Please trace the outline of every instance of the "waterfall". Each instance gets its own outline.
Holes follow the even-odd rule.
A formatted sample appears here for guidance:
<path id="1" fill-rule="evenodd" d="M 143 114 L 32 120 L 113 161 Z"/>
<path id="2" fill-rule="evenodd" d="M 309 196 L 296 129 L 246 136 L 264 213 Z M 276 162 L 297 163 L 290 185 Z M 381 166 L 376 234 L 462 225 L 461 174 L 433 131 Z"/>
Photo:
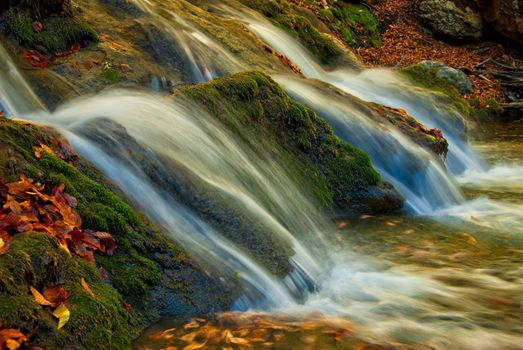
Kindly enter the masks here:
<path id="1" fill-rule="evenodd" d="M 330 123 L 338 136 L 369 154 L 374 164 L 383 176 L 394 184 L 406 198 L 408 207 L 416 213 L 428 215 L 433 214 L 445 208 L 463 203 L 464 199 L 458 184 L 453 175 L 458 175 L 468 170 L 482 171 L 485 167 L 464 140 L 464 121 L 457 109 L 448 103 L 442 104 L 434 94 L 412 85 L 392 71 L 383 69 L 371 69 L 360 72 L 344 69 L 326 71 L 316 62 L 307 49 L 283 30 L 278 28 L 258 14 L 246 9 L 233 9 L 226 7 L 220 7 L 225 14 L 239 19 L 248 25 L 249 29 L 273 48 L 290 58 L 302 71 L 308 80 L 276 76 L 275 78 L 290 95 L 301 103 L 313 109 Z M 327 88 L 313 88 L 309 82 L 310 78 L 322 81 L 363 100 L 405 110 L 427 127 L 441 129 L 449 142 L 449 153 L 444 168 L 438 158 L 426 151 L 392 128 L 379 125 L 354 107 L 351 99 L 334 98 Z"/>
<path id="2" fill-rule="evenodd" d="M 246 292 L 236 306 L 241 309 L 263 305 L 269 307 L 287 305 L 318 283 L 323 270 L 328 264 L 322 244 L 322 232 L 329 226 L 286 174 L 286 170 L 276 163 L 264 161 L 263 156 L 250 151 L 225 129 L 198 107 L 183 101 L 165 99 L 146 93 L 123 91 L 114 91 L 66 103 L 53 114 L 43 112 L 27 115 L 26 119 L 54 126 L 64 134 L 80 154 L 98 166 L 126 195 L 133 202 L 188 251 L 211 270 L 219 266 L 221 275 L 239 275 Z M 242 210 L 239 214 L 261 224 L 265 235 L 274 236 L 281 246 L 289 245 L 292 250 L 290 261 L 292 268 L 289 276 L 282 280 L 270 273 L 252 257 L 252 252 L 227 239 L 224 230 L 231 230 L 231 227 L 218 228 L 208 224 L 205 218 L 179 201 L 175 195 L 152 181 L 143 160 L 135 159 L 128 145 L 122 145 L 122 153 L 109 148 L 99 140 L 115 138 L 117 134 L 107 126 L 106 120 L 122 125 L 130 136 L 146 148 L 148 158 L 160 157 L 162 164 L 168 167 L 164 174 L 160 168 L 154 170 L 166 176 L 176 176 L 177 171 L 189 178 L 188 184 L 204 184 L 207 191 L 215 191 Z M 303 245 L 309 240 L 314 240 L 313 251 Z M 281 247 L 273 246 L 276 255 Z"/>
<path id="3" fill-rule="evenodd" d="M 168 61 L 175 60 L 179 58 L 183 59 L 185 66 L 181 72 L 182 76 L 190 72 L 186 79 L 193 83 L 201 83 L 226 74 L 230 74 L 241 70 L 242 66 L 233 56 L 212 39 L 194 26 L 186 21 L 174 11 L 164 4 L 156 2 L 152 3 L 144 0 L 133 0 L 133 3 L 149 16 L 139 20 L 145 31 L 149 33 L 149 37 L 152 42 L 163 41 L 159 47 L 166 47 L 166 54 Z M 152 52 L 156 49 L 151 47 Z M 220 56 L 220 60 L 215 59 Z"/>

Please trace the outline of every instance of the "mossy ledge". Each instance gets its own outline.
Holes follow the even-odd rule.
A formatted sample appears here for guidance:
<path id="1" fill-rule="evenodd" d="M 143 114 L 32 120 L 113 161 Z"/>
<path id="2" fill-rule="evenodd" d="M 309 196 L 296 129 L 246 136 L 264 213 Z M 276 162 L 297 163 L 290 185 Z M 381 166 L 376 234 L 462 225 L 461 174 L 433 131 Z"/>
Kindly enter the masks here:
<path id="1" fill-rule="evenodd" d="M 46 54 L 52 54 L 67 51 L 74 43 L 84 44 L 90 42 L 95 42 L 99 40 L 98 35 L 92 27 L 77 16 L 73 14 L 73 10 L 70 2 L 61 0 L 37 1 L 21 0 L 23 1 L 8 1 L 7 5 L 3 5 L 1 9 L 3 14 L 7 20 L 8 30 L 12 33 L 19 43 L 31 49 L 35 49 Z"/>
<path id="2" fill-rule="evenodd" d="M 10 302 L 0 302 L 0 322 L 8 326 L 29 331 L 38 326 L 39 330 L 32 339 L 32 344 L 51 349 L 59 348 L 78 349 L 83 348 L 128 349 L 131 341 L 143 327 L 163 316 L 178 316 L 208 312 L 212 309 L 226 308 L 230 300 L 219 295 L 227 295 L 189 259 L 178 247 L 156 231 L 143 217 L 135 212 L 111 190 L 100 173 L 88 163 L 79 159 L 74 167 L 56 156 L 44 154 L 40 160 L 35 157 L 33 147 L 43 144 L 51 145 L 50 138 L 60 136 L 52 130 L 0 117 L 0 175 L 6 182 L 15 181 L 21 173 L 37 181 L 50 180 L 56 183 L 64 183 L 66 191 L 78 199 L 78 211 L 84 222 L 82 227 L 110 232 L 116 240 L 118 247 L 114 257 L 96 256 L 97 266 L 92 265 L 77 257 L 69 257 L 54 238 L 38 233 L 15 234 L 13 244 L 6 255 L 0 257 L 0 299 Z M 70 294 L 68 305 L 71 311 L 71 319 L 62 330 L 56 330 L 56 320 L 36 303 L 29 290 L 30 285 L 41 290 L 44 285 L 63 283 Z M 82 277 L 86 279 L 96 297 L 91 297 L 81 286 L 80 281 Z M 106 285 L 98 270 L 101 265 L 106 271 L 111 283 Z M 123 305 L 124 300 L 133 306 L 129 312 Z"/>
<path id="3" fill-rule="evenodd" d="M 401 207 L 401 200 L 393 199 L 395 193 L 392 189 L 389 195 L 372 191 L 382 186 L 380 176 L 373 167 L 367 154 L 336 137 L 331 127 L 313 111 L 297 103 L 284 93 L 280 86 L 269 77 L 261 72 L 245 72 L 180 90 L 175 94 L 206 108 L 209 113 L 214 116 L 231 129 L 234 135 L 238 135 L 254 148 L 265 147 L 261 152 L 271 150 L 276 159 L 285 160 L 287 168 L 294 170 L 295 180 L 302 184 L 304 189 L 311 189 L 312 194 L 324 207 L 343 212 L 363 212 L 375 210 L 395 210 Z M 367 205 L 367 201 L 372 201 L 375 208 Z M 376 205 L 379 200 L 383 200 L 381 204 Z"/>

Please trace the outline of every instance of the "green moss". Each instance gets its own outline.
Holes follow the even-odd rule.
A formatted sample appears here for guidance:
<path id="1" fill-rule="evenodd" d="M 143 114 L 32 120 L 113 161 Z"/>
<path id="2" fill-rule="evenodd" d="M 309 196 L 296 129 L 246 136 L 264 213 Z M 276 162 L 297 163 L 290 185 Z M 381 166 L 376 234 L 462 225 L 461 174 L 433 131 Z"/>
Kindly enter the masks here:
<path id="1" fill-rule="evenodd" d="M 330 64 L 343 53 L 336 46 L 328 36 L 319 32 L 311 23 L 307 18 L 295 14 L 291 12 L 291 8 L 288 2 L 284 0 L 241 0 L 241 2 L 253 9 L 259 11 L 274 22 L 277 25 L 299 40 L 306 48 L 324 64 Z"/>
<path id="2" fill-rule="evenodd" d="M 427 88 L 442 93 L 446 98 L 450 102 L 465 116 L 469 116 L 471 113 L 471 108 L 468 102 L 464 99 L 462 97 L 458 89 L 446 79 L 436 77 L 437 69 L 424 69 L 419 65 L 412 65 L 407 67 L 401 68 L 400 73 L 402 74 L 414 83 L 422 87 Z"/>
<path id="3" fill-rule="evenodd" d="M 15 236 L 12 245 L 5 256 L 0 257 L 1 281 L 13 281 L 13 285 L 0 287 L 0 296 L 3 300 L 0 304 L 0 322 L 10 327 L 21 328 L 27 331 L 39 326 L 40 330 L 32 341 L 48 348 L 66 347 L 71 344 L 80 344 L 86 348 L 99 348 L 126 349 L 130 341 L 129 314 L 122 305 L 122 299 L 118 292 L 104 283 L 95 266 L 75 256 L 71 257 L 59 245 L 55 238 L 42 233 L 30 232 Z M 51 338 L 48 333 L 56 331 L 57 321 L 52 315 L 50 308 L 38 305 L 30 292 L 31 286 L 41 291 L 47 286 L 62 283 L 70 295 L 66 304 L 71 313 L 69 322 Z M 81 284 L 82 277 L 87 281 L 95 296 L 91 297 Z"/>
<path id="4" fill-rule="evenodd" d="M 27 47 L 41 51 L 45 53 L 54 53 L 66 51 L 75 43 L 82 43 L 85 41 L 98 41 L 98 35 L 90 26 L 79 19 L 75 17 L 63 17 L 53 16 L 41 20 L 44 29 L 38 32 L 34 30 L 33 25 L 36 19 L 28 11 L 20 10 L 17 8 L 11 8 L 7 13 L 9 27 L 19 42 Z"/>
<path id="5" fill-rule="evenodd" d="M 120 72 L 117 67 L 109 63 L 106 63 L 102 68 L 101 72 L 101 76 L 105 79 L 106 79 L 112 82 L 119 82 L 122 78 Z"/>
<path id="6" fill-rule="evenodd" d="M 320 10 L 320 15 L 325 24 L 332 30 L 341 33 L 345 41 L 353 47 L 377 47 L 381 45 L 379 25 L 377 20 L 369 9 L 362 5 L 350 4 L 339 2 L 335 2 L 331 8 Z"/>
<path id="7" fill-rule="evenodd" d="M 319 202 L 326 206 L 342 202 L 347 194 L 361 186 L 376 185 L 380 180 L 379 175 L 373 168 L 367 155 L 337 138 L 328 124 L 313 111 L 291 100 L 271 78 L 259 72 L 248 72 L 238 74 L 193 87 L 182 89 L 179 93 L 206 107 L 210 114 L 215 116 L 231 129 L 234 135 L 238 135 L 257 152 L 266 152 L 270 149 L 271 154 L 285 164 L 285 168 L 291 169 L 298 183 L 305 183 Z"/>

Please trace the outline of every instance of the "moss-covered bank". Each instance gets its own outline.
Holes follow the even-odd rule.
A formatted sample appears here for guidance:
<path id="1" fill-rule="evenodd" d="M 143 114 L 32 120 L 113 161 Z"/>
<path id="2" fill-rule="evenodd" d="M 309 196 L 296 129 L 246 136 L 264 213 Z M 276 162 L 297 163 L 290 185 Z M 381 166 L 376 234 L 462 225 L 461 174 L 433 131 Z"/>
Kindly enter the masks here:
<path id="1" fill-rule="evenodd" d="M 63 52 L 71 48 L 74 43 L 82 44 L 92 41 L 98 41 L 98 36 L 94 29 L 75 14 L 70 1 L 56 0 L 39 1 L 29 0 L 22 0 L 18 1 L 11 0 L 2 6 L 1 12 L 6 18 L 9 30 L 19 42 L 21 44 L 31 49 L 35 49 L 43 53 L 48 54 Z"/>
<path id="2" fill-rule="evenodd" d="M 59 136 L 51 130 L 0 117 L 0 178 L 4 178 L 6 182 L 16 180 L 21 173 L 37 181 L 50 180 L 55 183 L 64 183 L 67 192 L 76 197 L 78 201 L 77 210 L 82 217 L 85 228 L 110 232 L 119 246 L 113 257 L 97 256 L 97 266 L 89 264 L 77 257 L 70 257 L 59 247 L 56 239 L 37 233 L 17 234 L 6 256 L 0 256 L 0 323 L 29 331 L 38 326 L 41 330 L 33 337 L 33 343 L 48 348 L 104 348 L 119 349 L 128 348 L 131 340 L 142 327 L 164 315 L 200 313 L 213 308 L 220 308 L 220 302 L 215 302 L 220 295 L 212 296 L 210 289 L 219 290 L 183 253 L 179 248 L 157 232 L 109 188 L 101 175 L 87 163 L 78 158 L 73 166 L 54 155 L 44 153 L 40 159 L 35 157 L 33 148 L 41 144 L 52 145 L 52 138 Z M 70 294 L 68 305 L 71 311 L 71 319 L 62 330 L 57 331 L 55 321 L 48 310 L 41 309 L 29 292 L 30 285 L 41 290 L 44 286 L 63 283 Z M 86 279 L 95 293 L 95 297 L 89 296 L 79 283 L 82 277 Z M 110 281 L 108 286 L 97 269 L 103 266 Z M 129 302 L 133 306 L 128 312 L 122 301 Z M 186 284 L 188 279 L 193 281 L 192 285 Z"/>

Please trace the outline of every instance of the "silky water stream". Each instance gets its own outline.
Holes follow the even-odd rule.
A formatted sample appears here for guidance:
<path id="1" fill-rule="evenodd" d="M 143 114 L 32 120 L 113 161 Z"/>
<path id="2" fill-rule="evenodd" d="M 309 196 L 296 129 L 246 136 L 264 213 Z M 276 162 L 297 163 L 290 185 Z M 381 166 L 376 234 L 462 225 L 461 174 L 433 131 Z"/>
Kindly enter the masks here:
<path id="1" fill-rule="evenodd" d="M 523 349 L 523 187 L 522 170 L 523 128 L 521 124 L 491 128 L 470 147 L 458 138 L 452 125 L 438 123 L 421 112 L 435 107 L 422 99 L 409 99 L 385 82 L 398 80 L 387 72 L 380 81 L 373 73 L 337 73 L 338 79 L 321 70 L 311 76 L 325 81 L 362 98 L 404 108 L 431 127 L 440 127 L 448 135 L 452 147 L 447 171 L 427 152 L 416 149 L 409 140 L 389 130 L 384 131 L 361 115 L 355 114 L 350 105 L 329 103 L 326 96 L 293 79 L 276 77 L 291 95 L 320 113 L 334 125 L 336 133 L 369 153 L 375 165 L 408 198 L 405 213 L 392 216 L 362 216 L 331 223 L 303 195 L 284 164 L 271 163 L 266 155 L 255 153 L 196 106 L 167 100 L 149 93 L 122 91 L 112 91 L 70 102 L 51 113 L 44 111 L 13 65 L 3 65 L 0 87 L 3 106 L 10 114 L 54 126 L 61 130 L 81 155 L 93 162 L 142 210 L 201 263 L 233 288 L 242 287 L 241 295 L 230 312 L 186 320 L 165 320 L 151 327 L 132 345 L 138 349 L 228 349 L 232 348 L 287 349 Z M 151 158 L 167 163 L 167 171 L 183 173 L 189 185 L 198 186 L 231 203 L 242 217 L 260 224 L 260 230 L 274 237 L 274 251 L 282 262 L 287 258 L 286 278 L 262 262 L 254 247 L 243 246 L 214 225 L 195 207 L 190 207 L 174 193 L 157 186 L 143 163 L 135 160 L 123 149 L 109 149 L 94 134 L 119 144 L 118 133 L 108 126 L 122 125 Z M 382 140 L 398 153 L 390 159 L 400 162 L 403 172 L 378 151 L 379 147 L 349 131 L 355 126 L 368 139 Z M 426 164 L 414 173 L 423 175 L 418 179 L 409 178 L 409 164 Z M 297 63 L 307 55 L 303 50 L 295 56 L 286 52 Z M 287 38 L 279 37 L 287 48 L 297 47 Z"/>

